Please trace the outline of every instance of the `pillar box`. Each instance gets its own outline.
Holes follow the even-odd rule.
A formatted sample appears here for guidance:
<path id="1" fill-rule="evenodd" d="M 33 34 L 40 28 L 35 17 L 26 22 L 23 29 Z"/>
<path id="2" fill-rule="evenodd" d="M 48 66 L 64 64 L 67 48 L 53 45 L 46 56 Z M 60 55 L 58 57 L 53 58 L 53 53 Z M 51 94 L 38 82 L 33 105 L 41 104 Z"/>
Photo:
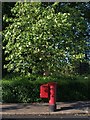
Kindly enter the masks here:
<path id="1" fill-rule="evenodd" d="M 56 82 L 49 82 L 51 83 L 41 85 L 40 88 L 40 98 L 49 98 L 49 106 L 51 112 L 52 110 L 52 112 L 56 110 Z"/>
<path id="2" fill-rule="evenodd" d="M 50 95 L 49 98 L 50 96 L 49 102 L 49 107 L 51 112 L 52 110 L 52 112 L 56 110 L 56 83 L 54 82 L 50 82 L 52 83 L 48 83 L 50 88 Z"/>

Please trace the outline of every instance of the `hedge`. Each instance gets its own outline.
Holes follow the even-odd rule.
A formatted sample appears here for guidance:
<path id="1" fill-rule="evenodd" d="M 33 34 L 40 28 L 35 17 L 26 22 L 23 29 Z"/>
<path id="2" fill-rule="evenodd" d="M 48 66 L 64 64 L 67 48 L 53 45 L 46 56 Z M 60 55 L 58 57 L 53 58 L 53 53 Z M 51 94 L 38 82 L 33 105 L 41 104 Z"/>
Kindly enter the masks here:
<path id="1" fill-rule="evenodd" d="M 41 99 L 40 97 L 40 93 L 39 88 L 40 90 L 40 85 L 43 84 L 50 82 L 57 82 L 57 101 L 70 101 L 85 100 L 89 100 L 90 98 L 89 94 L 88 93 L 90 90 L 90 88 L 88 87 L 90 84 L 90 77 L 69 77 L 60 77 L 43 77 L 32 76 L 28 77 L 15 77 L 7 79 L 6 78 L 2 80 L 2 98 L 3 102 L 12 103 L 23 103 L 40 102 L 42 101 L 47 103 L 48 99 Z"/>

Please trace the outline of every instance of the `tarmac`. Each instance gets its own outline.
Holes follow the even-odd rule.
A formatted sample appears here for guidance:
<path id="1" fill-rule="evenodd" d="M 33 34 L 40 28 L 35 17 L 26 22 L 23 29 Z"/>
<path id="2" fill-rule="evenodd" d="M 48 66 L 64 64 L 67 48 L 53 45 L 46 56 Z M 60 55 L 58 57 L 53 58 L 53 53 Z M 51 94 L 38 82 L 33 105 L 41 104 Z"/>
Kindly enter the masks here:
<path id="1" fill-rule="evenodd" d="M 58 117 L 59 115 L 64 116 L 70 115 L 79 116 L 86 116 L 90 117 L 90 101 L 79 101 L 75 102 L 57 102 L 56 104 L 56 108 L 55 112 L 51 112 L 49 106 L 49 104 L 47 103 L 41 103 L 43 102 L 39 103 L 0 103 L 0 117 L 3 118 L 14 117 L 29 116 L 29 117 L 31 116 L 35 117 L 36 115 L 36 117 L 39 116 L 37 117 L 42 116 L 54 116 Z"/>

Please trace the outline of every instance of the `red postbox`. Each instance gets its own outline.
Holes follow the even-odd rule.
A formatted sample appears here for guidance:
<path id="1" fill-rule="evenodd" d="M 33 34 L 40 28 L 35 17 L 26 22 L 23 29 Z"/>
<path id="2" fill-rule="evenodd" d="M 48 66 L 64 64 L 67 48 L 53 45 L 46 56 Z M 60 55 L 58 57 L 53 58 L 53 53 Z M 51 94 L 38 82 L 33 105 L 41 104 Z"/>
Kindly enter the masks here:
<path id="1" fill-rule="evenodd" d="M 56 82 L 49 82 L 51 83 L 41 85 L 40 88 L 40 98 L 49 98 L 49 106 L 51 112 L 52 110 L 52 112 L 56 110 Z"/>
<path id="2" fill-rule="evenodd" d="M 49 88 L 48 84 L 44 84 L 40 86 L 40 98 L 49 98 Z"/>
<path id="3" fill-rule="evenodd" d="M 52 83 L 48 83 L 50 88 L 50 96 L 49 103 L 50 111 L 55 111 L 56 109 L 56 83 L 54 82 L 50 82 Z"/>

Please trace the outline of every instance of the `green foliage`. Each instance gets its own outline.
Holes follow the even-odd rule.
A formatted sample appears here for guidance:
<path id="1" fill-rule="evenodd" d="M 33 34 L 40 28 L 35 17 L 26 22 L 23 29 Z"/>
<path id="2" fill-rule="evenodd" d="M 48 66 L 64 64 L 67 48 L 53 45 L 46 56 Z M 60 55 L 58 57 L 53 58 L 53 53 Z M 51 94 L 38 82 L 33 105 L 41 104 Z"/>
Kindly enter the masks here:
<path id="1" fill-rule="evenodd" d="M 6 57 L 5 60 L 9 62 L 3 66 L 9 71 L 17 72 L 20 73 L 30 75 L 30 73 L 45 74 L 46 74 L 47 71 L 50 76 L 54 73 L 60 73 L 69 62 L 70 69 L 73 69 L 73 63 L 77 61 L 83 61 L 84 59 L 84 52 L 86 48 L 84 32 L 85 32 L 86 26 L 84 18 L 80 16 L 80 11 L 75 8 L 71 8 L 67 6 L 68 12 L 63 13 L 61 12 L 56 12 L 57 7 L 56 9 L 57 4 L 55 5 L 43 7 L 40 2 L 23 3 L 17 2 L 15 6 L 11 11 L 12 11 L 12 15 L 16 17 L 14 18 L 7 18 L 7 16 L 3 16 L 3 20 L 7 22 L 11 22 L 11 23 L 6 29 L 3 34 L 4 39 L 3 40 L 3 44 L 7 44 L 4 48 Z"/>
<path id="2" fill-rule="evenodd" d="M 11 17 L 15 17 L 13 16 L 12 16 L 11 9 L 14 7 L 15 3 L 16 2 L 2 2 L 2 14 L 5 15 L 6 18 Z M 8 23 L 4 21 L 3 21 L 2 25 L 3 23 L 2 28 L 3 31 L 10 23 Z"/>
<path id="3" fill-rule="evenodd" d="M 15 103 L 17 102 L 22 103 L 39 102 L 43 101 L 44 102 L 48 102 L 48 99 L 41 99 L 40 96 L 40 85 L 43 84 L 50 82 L 57 82 L 57 101 L 66 101 L 83 100 L 89 100 L 90 98 L 88 92 L 90 88 L 89 86 L 90 82 L 90 76 L 69 76 L 47 77 L 43 77 L 37 76 L 36 77 L 33 82 L 33 78 L 36 76 L 30 76 L 31 77 L 24 76 L 26 77 L 7 77 L 2 80 L 2 98 L 3 102 Z"/>
<path id="4" fill-rule="evenodd" d="M 75 66 L 77 67 L 75 69 L 76 73 L 80 73 L 78 74 L 82 75 L 85 74 L 83 75 L 87 74 L 90 74 L 90 64 L 87 62 L 82 62 L 78 63 L 78 61 Z"/>
<path id="5" fill-rule="evenodd" d="M 37 102 L 37 99 L 39 101 L 40 100 L 39 95 L 39 89 L 37 88 L 39 88 L 38 84 L 36 84 L 32 82 L 25 80 L 26 79 L 20 80 L 20 77 L 19 79 L 12 81 L 10 81 L 6 82 L 8 81 L 4 82 L 3 80 L 3 88 L 2 86 L 3 92 L 3 99 L 2 97 L 4 103 L 5 102 L 10 102 L 8 103 L 12 102 L 10 103 L 15 102 L 13 103 L 17 102 L 22 103 L 23 102 L 24 103 L 33 102 Z"/>

